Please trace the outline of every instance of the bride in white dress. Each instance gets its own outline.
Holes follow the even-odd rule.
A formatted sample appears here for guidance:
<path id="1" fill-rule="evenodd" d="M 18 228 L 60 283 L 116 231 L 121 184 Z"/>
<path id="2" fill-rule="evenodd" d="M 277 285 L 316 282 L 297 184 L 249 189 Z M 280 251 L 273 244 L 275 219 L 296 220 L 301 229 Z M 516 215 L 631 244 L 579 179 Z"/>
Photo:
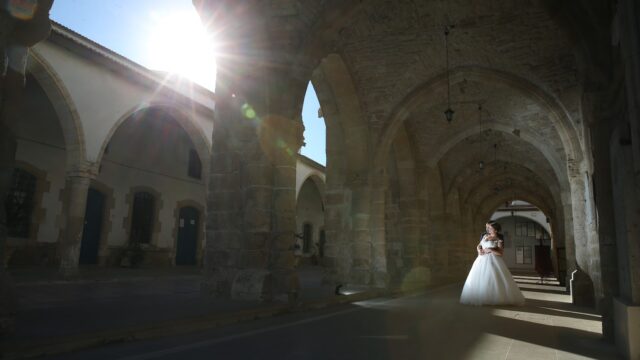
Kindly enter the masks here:
<path id="1" fill-rule="evenodd" d="M 483 236 L 477 247 L 478 252 L 478 256 L 474 262 L 464 285 L 460 299 L 461 304 L 478 305 L 524 305 L 525 299 L 502 258 L 503 248 L 503 241 L 500 234 L 500 224 L 494 221 L 490 221 L 486 226 L 486 235 Z"/>

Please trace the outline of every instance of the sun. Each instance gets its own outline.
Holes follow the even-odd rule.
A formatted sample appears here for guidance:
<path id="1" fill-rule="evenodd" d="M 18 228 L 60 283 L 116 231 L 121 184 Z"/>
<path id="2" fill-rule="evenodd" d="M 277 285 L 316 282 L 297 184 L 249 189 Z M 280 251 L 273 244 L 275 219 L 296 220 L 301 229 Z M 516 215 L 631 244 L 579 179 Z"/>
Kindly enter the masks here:
<path id="1" fill-rule="evenodd" d="M 153 70 L 162 71 L 183 76 L 213 91 L 215 86 L 216 67 L 215 62 L 215 46 L 212 37 L 208 35 L 195 10 L 190 11 L 160 13 L 156 12 L 151 14 L 151 24 L 147 44 L 148 67 Z"/>

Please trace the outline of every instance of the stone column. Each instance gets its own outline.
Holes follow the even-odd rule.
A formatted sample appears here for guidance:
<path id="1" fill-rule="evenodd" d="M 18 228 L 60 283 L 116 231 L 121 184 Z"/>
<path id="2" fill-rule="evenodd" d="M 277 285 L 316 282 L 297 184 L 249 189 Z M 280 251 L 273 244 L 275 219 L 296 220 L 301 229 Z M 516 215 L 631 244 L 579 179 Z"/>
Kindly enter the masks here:
<path id="1" fill-rule="evenodd" d="M 6 197 L 12 186 L 12 179 L 15 161 L 15 157 L 17 146 L 16 140 L 11 130 L 0 122 L 0 209 L 0 271 L 4 271 L 5 265 L 5 248 L 7 236 L 7 228 L 5 208 L 4 204 L 5 204 Z"/>
<path id="2" fill-rule="evenodd" d="M 613 177 L 623 184 L 619 189 L 623 189 L 625 208 L 625 228 L 623 229 L 617 226 L 617 232 L 626 232 L 627 239 L 637 239 L 628 243 L 629 248 L 619 250 L 620 255 L 624 254 L 625 260 L 629 264 L 629 268 L 621 271 L 621 277 L 626 277 L 625 270 L 629 272 L 629 278 L 631 285 L 626 299 L 636 306 L 640 306 L 640 241 L 636 240 L 640 238 L 640 95 L 640 21 L 638 17 L 640 13 L 640 6 L 637 1 L 629 0 L 623 0 L 618 7 L 621 24 L 621 49 L 625 63 L 625 86 L 626 114 L 620 117 L 626 122 L 619 122 L 617 138 L 612 139 L 612 148 L 618 148 L 623 157 L 614 159 L 625 167 L 618 173 L 612 173 Z M 640 346 L 637 346 L 637 354 L 640 355 Z"/>
<path id="3" fill-rule="evenodd" d="M 351 238 L 353 262 L 350 277 L 352 283 L 362 285 L 367 285 L 371 284 L 371 271 L 373 251 L 369 229 L 370 211 L 370 188 L 364 184 L 356 185 L 352 190 L 352 204 L 351 221 L 352 221 L 350 234 Z M 383 246 L 377 246 L 375 257 L 386 257 L 386 248 Z"/>
<path id="4" fill-rule="evenodd" d="M 403 261 L 408 270 L 418 266 L 420 255 L 419 243 L 420 239 L 419 214 L 418 202 L 414 195 L 409 197 L 403 198 L 399 200 L 400 214 L 400 225 L 404 246 Z"/>
<path id="5" fill-rule="evenodd" d="M 326 120 L 326 152 L 327 157 L 326 174 L 326 187 L 324 196 L 325 206 L 325 231 L 326 237 L 324 265 L 329 273 L 329 280 L 335 285 L 348 283 L 350 270 L 352 265 L 351 250 L 348 228 L 350 215 L 351 192 L 345 186 L 347 170 L 347 162 L 344 145 L 345 140 L 342 127 L 335 121 Z M 331 108 L 323 108 L 325 120 L 336 114 L 338 110 Z M 320 72 L 316 71 L 314 75 L 314 84 L 324 85 Z"/>
<path id="6" fill-rule="evenodd" d="M 573 214 L 573 208 L 571 202 L 571 197 L 570 193 L 563 193 L 561 196 L 563 201 L 561 210 L 562 210 L 564 222 L 562 225 L 562 236 L 564 240 L 566 272 L 564 282 L 568 285 L 571 278 L 571 274 L 576 268 L 576 245 L 574 239 Z"/>
<path id="7" fill-rule="evenodd" d="M 79 262 L 79 257 L 86 209 L 87 197 L 91 179 L 87 174 L 72 173 L 67 175 L 64 193 L 63 204 L 63 218 L 61 235 L 58 248 L 60 260 L 60 271 L 63 276 L 72 276 L 77 274 Z"/>
<path id="8" fill-rule="evenodd" d="M 347 202 L 351 199 L 348 193 L 345 189 L 338 187 L 333 188 L 330 179 L 332 172 L 328 172 L 327 179 L 327 188 L 325 191 L 325 230 L 327 241 L 325 245 L 325 257 L 323 263 L 327 268 L 330 273 L 330 279 L 335 285 L 339 284 L 343 284 L 349 281 L 349 274 L 352 264 L 351 252 L 352 250 L 349 243 L 349 236 L 347 227 L 348 211 L 348 207 Z"/>
<path id="9" fill-rule="evenodd" d="M 431 227 L 431 244 L 432 256 L 430 257 L 432 262 L 432 275 L 435 283 L 445 283 L 448 281 L 449 273 L 449 248 L 450 244 L 447 240 L 447 235 L 449 231 L 447 218 L 449 214 L 443 213 L 431 213 L 430 219 Z"/>
<path id="10" fill-rule="evenodd" d="M 371 285 L 379 288 L 383 288 L 389 285 L 390 279 L 387 261 L 387 238 L 385 208 L 385 191 L 381 183 L 376 183 L 371 191 L 369 227 L 369 233 L 371 244 Z"/>
<path id="11" fill-rule="evenodd" d="M 620 291 L 618 295 L 613 301 L 614 308 L 615 340 L 620 352 L 630 358 L 640 358 L 640 345 L 637 340 L 640 336 L 640 240 L 640 179 L 640 95 L 640 20 L 640 7 L 635 0 L 622 0 L 618 5 L 618 18 L 620 22 L 620 39 L 621 57 L 625 70 L 625 84 L 626 116 L 622 117 L 626 122 L 618 123 L 619 135 L 612 139 L 612 166 L 617 169 L 612 172 L 614 191 L 619 199 L 616 203 L 616 244 L 618 248 L 618 276 Z"/>
<path id="12" fill-rule="evenodd" d="M 270 266 L 275 282 L 275 290 L 279 293 L 287 293 L 296 298 L 299 287 L 297 275 L 294 270 L 294 259 L 293 246 L 295 242 L 296 220 L 296 177 L 297 153 L 302 144 L 302 122 L 298 120 L 275 115 L 269 115 L 264 120 L 264 130 L 270 129 L 273 135 L 270 141 L 274 169 L 272 198 L 273 196 L 272 234 L 273 240 L 271 244 Z"/>
<path id="13" fill-rule="evenodd" d="M 0 120 L 0 338 L 4 333 L 9 333 L 13 331 L 13 320 L 17 309 L 17 305 L 12 282 L 5 268 L 5 249 L 7 237 L 7 227 L 5 207 L 5 203 L 6 197 L 11 188 L 12 180 L 17 144 L 12 132 Z"/>
<path id="14" fill-rule="evenodd" d="M 243 122 L 241 115 L 240 102 L 234 98 L 230 92 L 221 89 L 217 93 L 214 126 L 212 137 L 212 151 L 207 196 L 206 242 L 204 260 L 204 279 L 202 285 L 203 291 L 218 297 L 227 297 L 231 295 L 232 284 L 237 272 L 241 269 L 240 256 L 243 246 L 242 238 L 243 220 L 243 198 L 241 190 L 242 182 L 240 171 L 241 157 L 239 141 L 235 136 L 238 132 L 239 125 Z"/>

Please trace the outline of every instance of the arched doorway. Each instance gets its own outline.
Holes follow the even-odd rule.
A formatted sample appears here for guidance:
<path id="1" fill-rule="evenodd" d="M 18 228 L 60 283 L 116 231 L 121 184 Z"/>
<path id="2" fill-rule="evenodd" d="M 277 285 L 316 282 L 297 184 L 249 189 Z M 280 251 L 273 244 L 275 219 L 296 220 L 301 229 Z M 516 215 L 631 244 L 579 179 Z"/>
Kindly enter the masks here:
<path id="1" fill-rule="evenodd" d="M 105 198 L 104 194 L 94 188 L 90 188 L 88 192 L 83 231 L 79 261 L 80 264 L 97 264 L 101 239 Z"/>
<path id="2" fill-rule="evenodd" d="M 318 183 L 322 184 L 322 180 L 315 176 L 309 176 L 303 183 L 297 196 L 296 213 L 297 232 L 299 235 L 299 247 L 303 256 L 307 257 L 314 256 L 313 262 L 316 262 L 319 250 L 320 230 L 324 225 L 324 207 L 322 193 Z"/>
<path id="3" fill-rule="evenodd" d="M 179 214 L 178 232 L 177 237 L 175 263 L 177 265 L 197 265 L 197 257 L 198 233 L 200 218 L 200 212 L 196 208 L 188 206 L 180 209 Z"/>

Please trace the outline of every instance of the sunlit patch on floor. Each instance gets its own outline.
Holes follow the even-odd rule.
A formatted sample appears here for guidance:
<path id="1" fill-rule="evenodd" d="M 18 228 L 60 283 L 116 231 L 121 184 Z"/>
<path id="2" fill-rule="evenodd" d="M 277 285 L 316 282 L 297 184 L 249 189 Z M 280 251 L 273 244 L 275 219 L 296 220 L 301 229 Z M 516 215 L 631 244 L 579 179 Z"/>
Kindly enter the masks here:
<path id="1" fill-rule="evenodd" d="M 577 318 L 567 314 L 566 316 L 559 315 L 543 314 L 537 313 L 535 308 L 525 308 L 516 310 L 504 309 L 494 309 L 492 312 L 495 316 L 517 320 L 526 322 L 551 326 L 559 326 L 572 329 L 589 332 L 600 335 L 602 334 L 602 328 L 600 319 L 592 320 Z"/>
<path id="2" fill-rule="evenodd" d="M 570 295 L 562 294 L 553 294 L 534 291 L 521 290 L 526 299 L 537 300 L 549 301 L 563 303 L 571 303 L 571 299 Z"/>

